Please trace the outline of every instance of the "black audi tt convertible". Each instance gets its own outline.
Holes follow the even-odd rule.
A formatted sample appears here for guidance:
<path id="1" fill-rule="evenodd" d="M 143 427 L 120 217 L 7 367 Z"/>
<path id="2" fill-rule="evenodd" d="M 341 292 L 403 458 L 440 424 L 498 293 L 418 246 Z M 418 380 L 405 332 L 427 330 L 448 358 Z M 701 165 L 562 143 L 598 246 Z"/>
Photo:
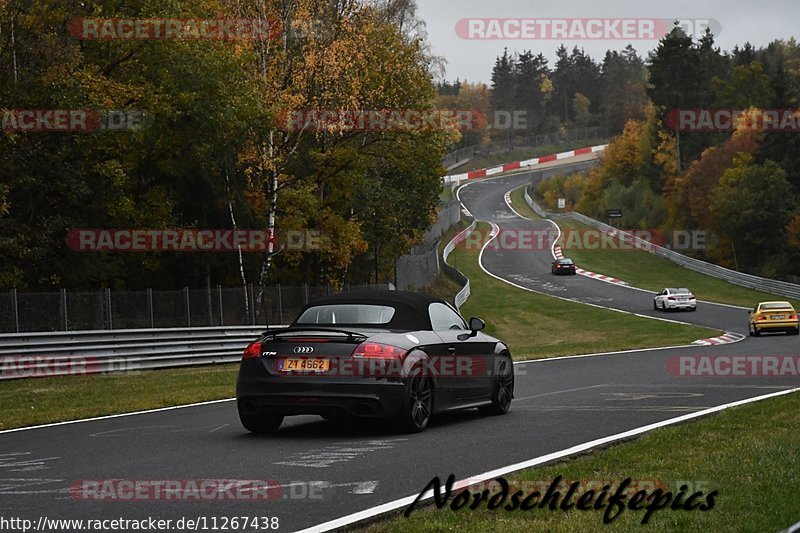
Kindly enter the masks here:
<path id="1" fill-rule="evenodd" d="M 248 431 L 267 434 L 278 429 L 285 416 L 313 414 L 329 419 L 352 417 L 394 419 L 402 431 L 419 432 L 424 430 L 433 414 L 456 409 L 477 408 L 488 414 L 505 414 L 509 410 L 513 396 L 514 374 L 511 353 L 503 342 L 480 332 L 485 327 L 482 320 L 472 317 L 468 324 L 453 307 L 439 298 L 403 291 L 365 291 L 332 295 L 307 304 L 288 328 L 269 330 L 245 349 L 237 381 L 237 406 L 241 422 Z"/>

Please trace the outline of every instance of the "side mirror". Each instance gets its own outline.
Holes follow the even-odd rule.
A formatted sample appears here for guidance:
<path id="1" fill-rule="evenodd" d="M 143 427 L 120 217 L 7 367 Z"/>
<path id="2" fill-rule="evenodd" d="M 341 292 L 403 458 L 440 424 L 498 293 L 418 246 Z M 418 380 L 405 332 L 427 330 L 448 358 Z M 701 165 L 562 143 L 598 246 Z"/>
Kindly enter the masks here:
<path id="1" fill-rule="evenodd" d="M 485 329 L 485 322 L 479 318 L 475 317 L 471 317 L 469 321 L 469 327 L 471 331 L 475 332 Z"/>
<path id="2" fill-rule="evenodd" d="M 470 333 L 465 333 L 459 334 L 457 338 L 461 341 L 465 341 L 471 338 L 476 336 L 478 331 L 484 329 L 485 325 L 484 321 L 476 317 L 471 317 L 469 323 Z"/>

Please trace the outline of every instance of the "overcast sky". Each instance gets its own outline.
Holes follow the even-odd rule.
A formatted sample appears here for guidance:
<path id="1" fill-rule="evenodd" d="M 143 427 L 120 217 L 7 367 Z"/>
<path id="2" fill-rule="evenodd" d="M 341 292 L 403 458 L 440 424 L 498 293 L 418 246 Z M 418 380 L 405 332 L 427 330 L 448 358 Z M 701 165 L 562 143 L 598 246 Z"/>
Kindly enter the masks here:
<path id="1" fill-rule="evenodd" d="M 531 48 L 535 54 L 542 52 L 553 66 L 556 48 L 563 42 L 570 49 L 576 45 L 585 49 L 595 60 L 600 61 L 607 49 L 623 49 L 629 42 L 644 56 L 657 46 L 657 40 L 588 40 L 498 39 L 482 40 L 461 38 L 456 31 L 456 23 L 462 19 L 670 19 L 711 20 L 712 28 L 719 27 L 716 43 L 725 51 L 749 41 L 756 46 L 762 46 L 777 38 L 787 39 L 798 34 L 797 26 L 800 21 L 800 0 L 720 0 L 714 1 L 692 0 L 637 1 L 623 0 L 547 0 L 417 0 L 420 16 L 426 23 L 433 52 L 447 59 L 446 79 L 490 82 L 491 69 L 497 56 L 507 47 L 513 52 Z"/>

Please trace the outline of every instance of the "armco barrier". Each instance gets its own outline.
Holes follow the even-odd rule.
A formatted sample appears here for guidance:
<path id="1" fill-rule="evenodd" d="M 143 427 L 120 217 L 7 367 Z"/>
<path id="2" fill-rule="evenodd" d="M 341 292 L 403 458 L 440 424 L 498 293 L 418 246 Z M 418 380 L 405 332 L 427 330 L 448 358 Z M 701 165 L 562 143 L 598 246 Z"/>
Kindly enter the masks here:
<path id="1" fill-rule="evenodd" d="M 548 218 L 556 218 L 563 217 L 572 219 L 611 235 L 618 237 L 625 243 L 665 258 L 677 264 L 695 271 L 745 287 L 788 297 L 800 299 L 800 285 L 761 277 L 735 271 L 697 259 L 689 257 L 669 249 L 655 245 L 643 239 L 576 212 L 569 212 L 561 214 L 546 211 L 532 200 L 526 187 L 525 198 L 530 207 L 539 215 Z"/>
<path id="2" fill-rule="evenodd" d="M 246 346 L 266 330 L 268 326 L 242 326 L 238 327 L 145 329 L 132 330 L 25 333 L 0 335 L 0 379 L 10 379 L 65 374 L 74 375 L 101 372 L 112 372 L 155 369 L 234 362 L 239 361 Z M 282 328 L 286 326 L 269 326 L 273 328 Z"/>
<path id="3" fill-rule="evenodd" d="M 463 284 L 463 287 L 455 297 L 454 302 L 456 308 L 460 310 L 460 308 L 470 295 L 470 280 L 458 270 L 447 263 L 447 259 L 458 243 L 466 239 L 475 229 L 477 221 L 473 220 L 469 227 L 457 234 L 445 247 L 442 254 L 443 260 L 441 264 L 442 269 L 446 271 L 449 275 L 459 282 Z"/>

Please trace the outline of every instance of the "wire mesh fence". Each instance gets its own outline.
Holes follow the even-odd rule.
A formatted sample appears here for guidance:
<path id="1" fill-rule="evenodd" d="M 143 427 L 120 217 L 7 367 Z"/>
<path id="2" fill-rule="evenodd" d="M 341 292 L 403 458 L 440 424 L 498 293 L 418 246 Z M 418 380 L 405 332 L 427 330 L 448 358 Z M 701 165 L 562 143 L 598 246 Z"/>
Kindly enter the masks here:
<path id="1" fill-rule="evenodd" d="M 305 304 L 313 299 L 339 291 L 329 286 L 267 286 L 263 292 L 260 305 L 256 304 L 258 289 L 252 285 L 234 287 L 215 286 L 203 289 L 119 291 L 106 290 L 86 292 L 62 290 L 57 292 L 22 292 L 14 289 L 0 293 L 0 333 L 187 327 L 239 326 L 262 324 L 280 325 L 290 323 Z M 386 289 L 394 286 L 383 285 L 345 285 L 341 291 Z"/>

